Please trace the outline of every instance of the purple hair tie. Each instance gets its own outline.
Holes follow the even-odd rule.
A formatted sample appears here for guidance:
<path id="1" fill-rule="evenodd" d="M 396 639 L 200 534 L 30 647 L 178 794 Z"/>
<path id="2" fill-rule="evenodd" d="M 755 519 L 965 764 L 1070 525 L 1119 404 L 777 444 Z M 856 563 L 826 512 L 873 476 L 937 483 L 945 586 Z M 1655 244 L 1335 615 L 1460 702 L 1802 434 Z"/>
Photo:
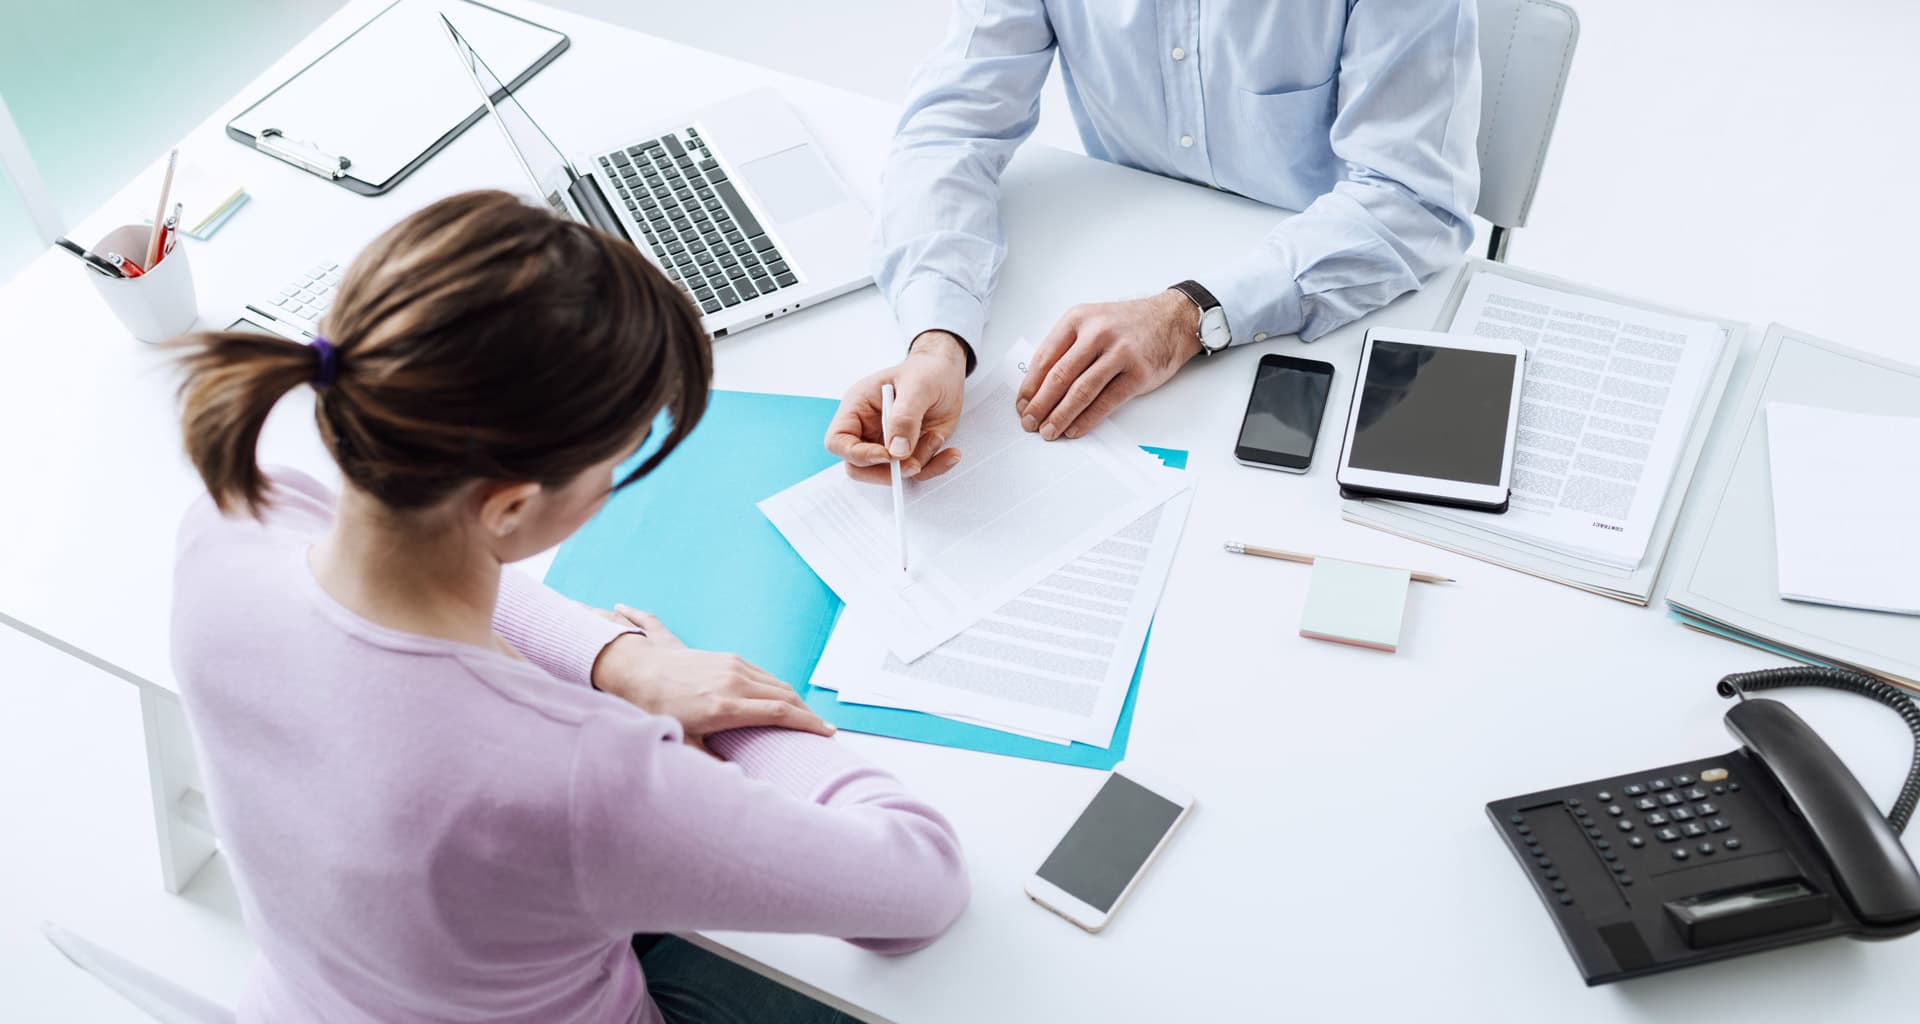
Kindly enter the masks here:
<path id="1" fill-rule="evenodd" d="M 324 390 L 334 383 L 338 369 L 338 351 L 332 342 L 325 338 L 316 336 L 310 344 L 319 356 L 319 364 L 312 382 L 313 386 L 319 390 Z"/>

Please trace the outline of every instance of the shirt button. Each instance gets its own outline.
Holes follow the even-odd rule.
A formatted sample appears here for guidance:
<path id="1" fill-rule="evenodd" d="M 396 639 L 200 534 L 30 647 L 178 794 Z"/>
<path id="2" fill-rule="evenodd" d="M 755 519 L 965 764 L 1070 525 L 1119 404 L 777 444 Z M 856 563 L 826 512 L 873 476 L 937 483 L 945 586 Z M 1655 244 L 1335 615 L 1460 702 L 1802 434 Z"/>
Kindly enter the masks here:
<path id="1" fill-rule="evenodd" d="M 1183 61 L 1187 54 L 1184 48 L 1176 46 L 1171 51 L 1171 56 L 1174 61 Z"/>
<path id="2" fill-rule="evenodd" d="M 1266 340 L 1269 335 L 1265 332 L 1258 332 L 1253 337 L 1253 341 L 1260 342 Z"/>
<path id="3" fill-rule="evenodd" d="M 1194 143 L 1193 137 L 1189 134 L 1181 136 L 1179 140 L 1180 144 L 1183 148 L 1191 148 Z"/>

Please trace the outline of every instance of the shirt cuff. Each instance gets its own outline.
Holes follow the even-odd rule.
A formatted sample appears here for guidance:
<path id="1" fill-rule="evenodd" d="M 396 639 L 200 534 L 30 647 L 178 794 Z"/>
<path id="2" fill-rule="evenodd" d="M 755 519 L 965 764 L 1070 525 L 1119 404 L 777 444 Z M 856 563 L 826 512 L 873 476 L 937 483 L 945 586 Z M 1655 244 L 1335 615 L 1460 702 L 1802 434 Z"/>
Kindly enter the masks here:
<path id="1" fill-rule="evenodd" d="M 500 592 L 493 619 L 494 627 L 522 656 L 556 678 L 590 687 L 593 667 L 603 649 L 622 634 L 642 632 L 635 626 L 612 622 L 516 570 L 508 568 L 502 571 Z"/>
<path id="2" fill-rule="evenodd" d="M 1265 341 L 1276 337 L 1298 333 L 1303 326 L 1302 289 L 1284 265 L 1269 252 L 1258 249 L 1213 276 L 1199 279 L 1220 301 L 1228 322 L 1233 346 Z"/>
<path id="3" fill-rule="evenodd" d="M 967 349 L 967 372 L 971 374 L 977 363 L 977 353 L 984 335 L 987 313 L 986 306 L 981 300 L 947 278 L 935 275 L 925 275 L 912 280 L 902 287 L 893 303 L 895 318 L 909 344 L 922 333 L 929 330 L 943 330 L 956 335 Z"/>

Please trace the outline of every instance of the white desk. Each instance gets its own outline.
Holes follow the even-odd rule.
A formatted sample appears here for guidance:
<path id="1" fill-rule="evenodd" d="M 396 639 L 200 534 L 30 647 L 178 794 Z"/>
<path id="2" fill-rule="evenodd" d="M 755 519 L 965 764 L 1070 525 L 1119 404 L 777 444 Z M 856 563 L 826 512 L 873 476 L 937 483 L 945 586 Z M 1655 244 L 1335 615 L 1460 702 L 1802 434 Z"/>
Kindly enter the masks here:
<path id="1" fill-rule="evenodd" d="M 1026 902 L 1019 884 L 1095 785 L 1094 772 L 867 737 L 845 737 L 951 816 L 968 849 L 976 898 L 950 936 L 922 954 L 887 960 L 817 937 L 718 934 L 716 944 L 876 1016 L 901 1021 L 1217 1020 L 1499 1016 L 1618 1020 L 1689 1013 L 1714 1018 L 1899 1017 L 1910 1012 L 1912 945 L 1832 942 L 1600 990 L 1582 988 L 1549 922 L 1480 811 L 1487 799 L 1732 748 L 1710 685 L 1723 673 L 1770 662 L 1634 609 L 1339 522 L 1326 461 L 1305 478 L 1238 468 L 1229 450 L 1255 360 L 1289 341 L 1199 361 L 1118 417 L 1143 442 L 1189 448 L 1199 490 L 1149 654 L 1128 754 L 1193 788 L 1200 806 L 1111 930 L 1092 938 Z M 174 523 L 199 486 L 179 454 L 168 379 L 156 353 L 126 338 L 66 256 L 49 252 L 0 292 L 0 473 L 9 493 L 0 538 L 0 617 L 138 685 L 145 710 L 166 882 L 177 890 L 213 850 L 168 662 L 166 624 Z M 1065 303 L 1146 293 L 1264 232 L 1274 214 L 1229 197 L 1030 146 L 1008 173 L 1006 215 L 1013 243 L 988 347 L 1044 331 Z M 232 103 L 189 136 L 196 156 L 234 166 L 256 198 L 211 244 L 189 244 L 207 327 L 318 258 L 346 256 L 403 214 L 453 190 L 518 184 L 498 133 L 482 123 L 386 198 L 361 199 L 234 145 L 219 133 Z M 571 33 L 575 47 L 525 91 L 561 138 L 590 145 L 683 102 L 688 79 L 727 89 L 782 85 L 852 180 L 870 186 L 892 119 L 884 105 L 540 7 L 501 3 Z M 884 304 L 870 289 L 717 345 L 717 386 L 828 395 L 899 351 Z M 1414 588 L 1399 655 L 1312 643 L 1294 636 L 1307 571 L 1220 552 L 1229 537 L 1446 571 L 1459 586 Z M 1883 710 L 1841 695 L 1792 698 L 1885 803 L 1905 765 L 1905 735 Z M 265 459 L 325 471 L 304 391 L 286 401 L 262 444 Z M 240 95 L 248 98 L 301 65 L 379 6 L 356 0 Z M 1341 369 L 1329 422 L 1339 422 L 1360 332 L 1348 328 L 1311 349 Z M 1368 322 L 1428 325 L 1447 283 L 1444 278 Z M 84 240 L 137 213 L 145 197 L 123 194 L 73 232 Z M 557 100 L 591 94 L 591 109 L 570 110 Z M 1843 339 L 1893 353 L 1890 338 Z M 430 51 L 413 74 L 443 73 Z M 1768 308 L 1715 310 L 1760 321 Z"/>

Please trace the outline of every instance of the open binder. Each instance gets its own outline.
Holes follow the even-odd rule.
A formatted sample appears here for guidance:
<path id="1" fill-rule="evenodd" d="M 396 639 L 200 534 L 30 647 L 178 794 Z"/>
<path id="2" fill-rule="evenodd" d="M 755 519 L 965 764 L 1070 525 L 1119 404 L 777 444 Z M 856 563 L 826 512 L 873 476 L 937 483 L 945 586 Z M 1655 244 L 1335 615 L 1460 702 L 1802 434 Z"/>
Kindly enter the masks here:
<path id="1" fill-rule="evenodd" d="M 501 74 L 507 84 L 498 99 L 521 86 L 568 48 L 569 38 L 562 33 L 470 0 L 397 0 L 334 47 L 230 121 L 225 130 L 234 139 L 361 195 L 385 194 L 484 115 L 485 110 L 448 46 L 439 16 L 444 13 Z"/>

